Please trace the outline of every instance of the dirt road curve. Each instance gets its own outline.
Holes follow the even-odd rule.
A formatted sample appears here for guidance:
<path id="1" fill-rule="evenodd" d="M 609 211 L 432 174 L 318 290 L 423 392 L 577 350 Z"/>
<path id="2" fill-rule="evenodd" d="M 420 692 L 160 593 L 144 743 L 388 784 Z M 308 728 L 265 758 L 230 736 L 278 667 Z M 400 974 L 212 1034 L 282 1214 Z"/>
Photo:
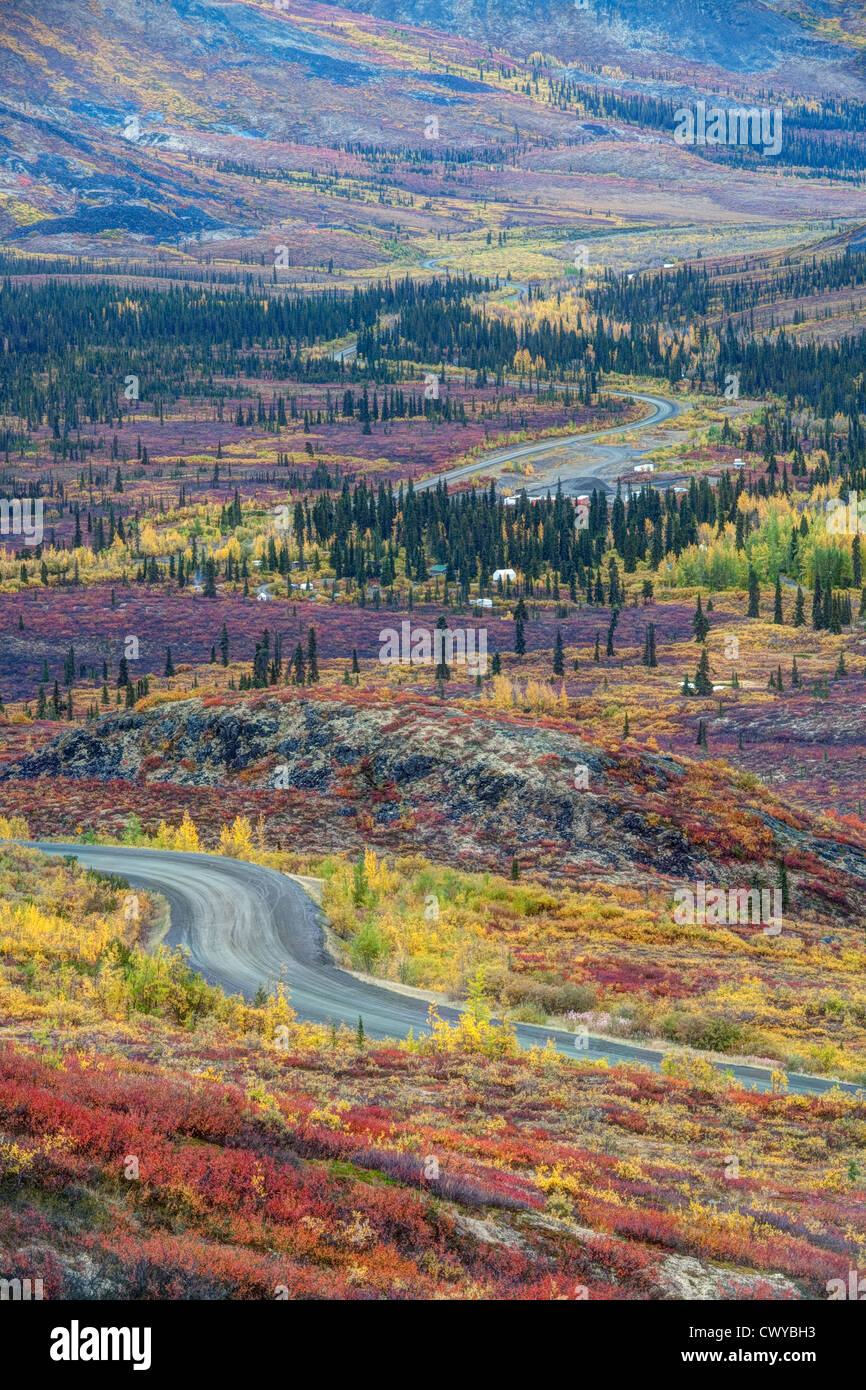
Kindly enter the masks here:
<path id="1" fill-rule="evenodd" d="M 427 1002 L 382 987 L 366 984 L 334 965 L 326 950 L 319 910 L 300 885 L 280 873 L 257 865 L 220 856 L 107 846 L 45 843 L 34 845 L 46 853 L 74 855 L 84 866 L 123 876 L 132 886 L 162 893 L 169 903 L 172 918 L 167 944 L 188 947 L 193 966 L 208 980 L 250 998 L 261 984 L 268 988 L 284 980 L 298 1016 L 317 1022 L 344 1022 L 354 1029 L 361 1015 L 366 1033 L 373 1038 L 405 1037 L 411 1027 L 416 1036 L 427 1032 Z M 589 1037 L 587 1050 L 577 1054 L 573 1033 L 520 1024 L 515 1031 L 522 1047 L 542 1044 L 550 1036 L 563 1054 L 641 1063 L 658 1070 L 662 1054 L 649 1049 Z M 731 1066 L 736 1079 L 763 1090 L 770 1087 L 770 1073 L 758 1067 Z M 789 1076 L 789 1091 L 818 1093 L 830 1089 L 834 1082 L 802 1076 Z M 455 1020 L 455 1010 L 441 1009 L 442 1016 Z"/>

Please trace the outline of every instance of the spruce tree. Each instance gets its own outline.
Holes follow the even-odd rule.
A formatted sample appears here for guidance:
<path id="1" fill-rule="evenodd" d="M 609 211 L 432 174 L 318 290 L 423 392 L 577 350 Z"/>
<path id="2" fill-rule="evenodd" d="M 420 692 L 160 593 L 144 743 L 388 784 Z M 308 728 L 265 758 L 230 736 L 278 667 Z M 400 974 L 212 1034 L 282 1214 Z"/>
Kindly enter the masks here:
<path id="1" fill-rule="evenodd" d="M 813 594 L 812 609 L 812 625 L 814 630 L 820 630 L 824 625 L 823 595 L 821 581 L 819 573 L 816 570 Z"/>
<path id="2" fill-rule="evenodd" d="M 828 627 L 830 632 L 835 635 L 840 635 L 842 630 L 841 609 L 840 601 L 838 595 L 834 594 L 830 603 L 830 610 Z M 825 613 L 826 611 L 826 602 L 825 604 Z"/>
<path id="3" fill-rule="evenodd" d="M 793 626 L 798 627 L 805 624 L 804 598 L 802 588 L 798 585 L 795 609 L 793 619 Z"/>
<path id="4" fill-rule="evenodd" d="M 696 641 L 700 643 L 704 642 L 709 631 L 710 625 L 703 611 L 699 592 L 697 600 L 697 606 L 692 621 L 693 630 Z"/>
<path id="5" fill-rule="evenodd" d="M 205 562 L 204 584 L 203 589 L 203 596 L 213 598 L 217 597 L 216 582 L 216 563 L 210 555 Z"/>
<path id="6" fill-rule="evenodd" d="M 754 569 L 750 565 L 748 579 L 748 606 L 747 615 L 751 618 L 758 618 L 760 615 L 759 605 L 760 601 L 760 592 L 757 575 Z"/>
<path id="7" fill-rule="evenodd" d="M 170 646 L 166 650 L 166 655 L 164 671 L 164 676 L 167 678 L 172 678 L 175 674 L 175 669 L 172 658 Z"/>
<path id="8" fill-rule="evenodd" d="M 708 650 L 704 646 L 693 683 L 695 693 L 702 696 L 712 694 L 712 682 L 710 674 Z"/>
<path id="9" fill-rule="evenodd" d="M 317 656 L 317 645 L 315 628 L 311 625 L 308 630 L 307 651 L 307 683 L 312 684 L 317 683 L 319 679 L 319 674 Z"/>
<path id="10" fill-rule="evenodd" d="M 293 684 L 300 686 L 305 684 L 306 673 L 304 651 L 300 641 L 296 646 L 293 656 L 291 668 L 292 673 L 291 678 Z"/>
<path id="11" fill-rule="evenodd" d="M 781 893 L 781 902 L 783 910 L 787 910 L 790 906 L 790 891 L 787 870 L 784 861 L 780 861 L 778 867 L 777 885 Z"/>
<path id="12" fill-rule="evenodd" d="M 444 693 L 441 688 L 442 682 L 451 678 L 451 673 L 447 663 L 446 648 L 444 638 L 440 638 L 440 654 L 435 671 L 435 676 L 440 685 L 440 695 Z M 440 615 L 436 625 L 437 631 L 444 632 L 448 630 L 448 624 L 444 615 Z"/>
<path id="13" fill-rule="evenodd" d="M 557 627 L 555 645 L 553 659 L 553 674 L 560 677 L 564 675 L 564 656 L 562 639 L 560 629 Z"/>
<path id="14" fill-rule="evenodd" d="M 777 577 L 775 586 L 773 623 L 779 625 L 783 624 L 782 592 L 780 578 Z"/>

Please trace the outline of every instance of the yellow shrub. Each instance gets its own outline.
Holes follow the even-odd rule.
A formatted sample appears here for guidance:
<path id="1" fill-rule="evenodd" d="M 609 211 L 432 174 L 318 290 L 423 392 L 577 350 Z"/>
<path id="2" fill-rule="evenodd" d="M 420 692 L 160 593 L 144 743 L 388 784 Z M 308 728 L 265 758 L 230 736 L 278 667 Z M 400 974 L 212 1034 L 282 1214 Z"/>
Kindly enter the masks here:
<path id="1" fill-rule="evenodd" d="M 0 840 L 11 839 L 20 839 L 27 840 L 31 837 L 27 821 L 21 816 L 14 816 L 10 818 L 0 815 Z"/>
<path id="2" fill-rule="evenodd" d="M 154 841 L 157 847 L 181 851 L 196 852 L 200 850 L 200 843 L 196 827 L 189 815 L 189 810 L 185 810 L 181 824 L 177 827 L 171 827 L 164 821 L 160 821 Z"/>
<path id="3" fill-rule="evenodd" d="M 247 816 L 237 815 L 231 826 L 222 826 L 220 838 L 220 852 L 227 856 L 243 859 L 248 858 L 252 855 L 253 849 L 251 824 Z"/>

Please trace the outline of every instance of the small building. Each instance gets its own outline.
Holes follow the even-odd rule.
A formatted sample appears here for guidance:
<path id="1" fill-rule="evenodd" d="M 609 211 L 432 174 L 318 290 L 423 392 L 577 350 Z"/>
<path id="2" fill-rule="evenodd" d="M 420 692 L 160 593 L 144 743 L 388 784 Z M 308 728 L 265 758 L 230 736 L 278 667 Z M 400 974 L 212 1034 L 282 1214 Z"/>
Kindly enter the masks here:
<path id="1" fill-rule="evenodd" d="M 516 572 L 510 568 L 504 568 L 493 571 L 492 580 L 494 584 L 507 581 L 515 581 L 517 577 Z"/>

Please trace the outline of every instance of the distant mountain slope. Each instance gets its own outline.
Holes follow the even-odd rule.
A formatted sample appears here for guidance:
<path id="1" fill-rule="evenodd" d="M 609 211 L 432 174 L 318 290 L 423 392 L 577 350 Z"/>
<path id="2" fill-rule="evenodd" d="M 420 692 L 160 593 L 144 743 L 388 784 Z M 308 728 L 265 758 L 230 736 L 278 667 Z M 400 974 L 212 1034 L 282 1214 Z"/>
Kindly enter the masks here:
<path id="1" fill-rule="evenodd" d="M 710 65 L 735 73 L 774 72 L 792 61 L 825 67 L 851 58 L 839 21 L 851 10 L 853 28 L 855 7 L 826 0 L 800 5 L 773 5 L 746 0 L 553 0 L 543 5 L 534 0 L 410 0 L 343 0 L 342 7 L 394 21 L 429 26 L 505 48 L 522 58 L 538 50 L 572 62 L 585 61 L 588 56 L 621 57 L 646 55 Z"/>
<path id="2" fill-rule="evenodd" d="M 832 0 L 790 13 L 777 6 L 715 0 L 587 0 L 587 10 L 563 0 L 540 6 L 525 0 L 398 0 L 348 0 L 348 7 L 305 0 L 257 0 L 40 0 L 4 0 L 0 13 L 0 238 L 43 251 L 100 253 L 112 248 L 139 253 L 144 243 L 236 242 L 235 251 L 272 259 L 274 246 L 297 234 L 292 264 L 319 265 L 318 227 L 331 225 L 351 238 L 326 252 L 339 264 L 383 264 L 421 235 L 471 231 L 465 208 L 488 197 L 515 207 L 515 221 L 534 224 L 550 210 L 616 207 L 627 180 L 660 188 L 667 177 L 693 206 L 677 211 L 680 222 L 728 207 L 752 214 L 766 191 L 774 216 L 813 215 L 817 207 L 812 183 L 794 192 L 767 166 L 706 175 L 706 163 L 675 143 L 667 120 L 623 133 L 639 103 L 604 121 L 584 121 L 534 78 L 532 53 L 552 54 L 552 73 L 566 63 L 579 87 L 599 81 L 672 103 L 690 99 L 695 87 L 757 98 L 760 91 L 866 96 L 866 26 L 861 15 Z M 449 149 L 472 150 L 482 175 L 465 163 L 447 170 Z M 834 192 L 832 205 L 819 197 L 824 215 L 846 215 L 851 205 Z M 252 250 L 249 240 L 289 221 L 293 225 Z M 501 178 L 503 157 L 521 177 Z M 309 227 L 315 246 L 303 245 Z"/>

